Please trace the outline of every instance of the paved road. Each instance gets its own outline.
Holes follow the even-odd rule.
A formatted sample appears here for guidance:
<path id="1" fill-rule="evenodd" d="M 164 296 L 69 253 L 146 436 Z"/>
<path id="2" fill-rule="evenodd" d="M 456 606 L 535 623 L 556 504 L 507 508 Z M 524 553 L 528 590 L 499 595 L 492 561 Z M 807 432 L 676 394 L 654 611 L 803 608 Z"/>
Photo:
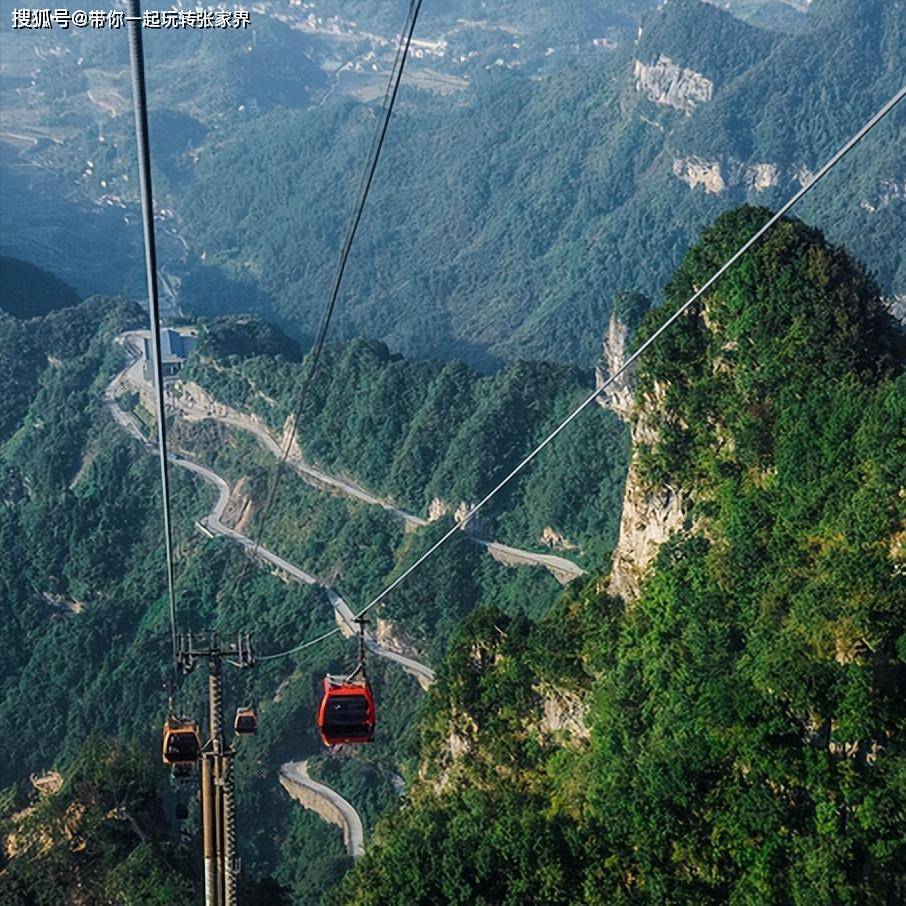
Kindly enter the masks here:
<path id="1" fill-rule="evenodd" d="M 198 521 L 205 532 L 225 537 L 301 583 L 322 588 L 327 596 L 344 635 L 353 635 L 356 630 L 353 611 L 337 592 L 294 564 L 261 546 L 256 547 L 252 539 L 222 521 L 232 491 L 227 481 L 212 470 L 183 456 L 171 454 L 170 459 L 173 464 L 192 472 L 217 488 L 218 496 L 210 512 Z M 341 824 L 348 853 L 355 859 L 364 853 L 364 838 L 361 820 L 354 807 L 334 790 L 310 778 L 304 761 L 285 763 L 280 770 L 281 783 L 306 807 L 311 808 L 325 819 Z M 140 386 L 142 379 L 137 334 L 122 336 L 121 341 L 130 358 L 130 365 L 111 382 L 105 392 L 105 401 L 115 421 L 150 452 L 156 452 L 157 445 L 146 438 L 137 419 L 119 407 L 116 398 L 126 388 Z M 385 509 L 412 526 L 426 526 L 427 520 L 406 512 L 374 495 L 352 481 L 332 476 L 300 460 L 288 459 L 290 466 L 304 479 L 316 485 L 334 489 L 345 495 Z M 470 539 L 485 548 L 496 559 L 511 565 L 523 564 L 545 566 L 564 584 L 585 573 L 580 567 L 565 558 L 522 550 L 470 535 Z M 372 637 L 366 640 L 367 648 L 375 655 L 397 663 L 426 689 L 434 682 L 434 672 L 424 664 L 382 646 Z M 251 432 L 265 448 L 275 456 L 282 457 L 282 448 L 265 428 L 239 413 L 222 415 L 217 419 L 228 425 Z"/>
<path id="2" fill-rule="evenodd" d="M 374 494 L 351 479 L 328 474 L 321 469 L 291 455 L 286 462 L 302 478 L 316 487 L 332 489 L 345 496 L 382 508 L 413 528 L 428 526 L 428 520 L 403 510 L 391 502 Z M 176 397 L 170 400 L 184 414 L 194 419 L 211 419 L 252 434 L 265 450 L 279 459 L 283 457 L 282 445 L 261 422 L 248 415 L 216 401 L 208 408 L 194 400 Z M 585 574 L 581 567 L 564 557 L 517 548 L 467 533 L 470 540 L 483 547 L 498 561 L 511 566 L 527 565 L 545 567 L 564 585 Z M 122 335 L 119 339 L 133 358 L 133 364 L 122 373 L 121 382 L 139 389 L 144 385 L 141 364 L 137 357 L 141 354 L 140 342 L 146 331 L 133 331 Z"/>
<path id="3" fill-rule="evenodd" d="M 260 545 L 256 549 L 254 540 L 222 522 L 222 517 L 230 496 L 230 487 L 223 478 L 206 467 L 187 459 L 171 456 L 172 462 L 197 474 L 218 488 L 218 499 L 210 513 L 199 521 L 202 526 L 213 533 L 227 538 L 304 584 L 321 587 L 334 610 L 336 620 L 345 636 L 350 637 L 358 632 L 354 612 L 337 592 L 294 564 Z M 435 672 L 425 665 L 380 645 L 372 637 L 365 641 L 368 649 L 377 656 L 395 662 L 417 679 L 424 689 L 435 680 Z"/>
<path id="4" fill-rule="evenodd" d="M 364 836 L 361 820 L 354 807 L 334 790 L 310 778 L 305 761 L 284 763 L 280 770 L 281 781 L 292 796 L 294 786 L 306 791 L 327 802 L 338 815 L 344 834 L 344 841 L 350 856 L 357 858 L 364 854 Z M 308 803 L 308 797 L 297 792 L 297 796 L 304 807 L 311 807 Z M 327 820 L 334 820 L 321 809 L 317 808 L 318 813 Z"/>
<path id="5" fill-rule="evenodd" d="M 338 620 L 352 635 L 355 631 L 354 614 L 340 595 L 297 566 L 260 546 L 256 550 L 253 540 L 225 524 L 222 519 L 230 497 L 230 486 L 223 477 L 196 462 L 172 453 L 169 458 L 172 463 L 196 474 L 217 488 L 218 496 L 210 513 L 198 521 L 208 532 L 226 537 L 303 583 L 323 587 Z M 333 820 L 334 813 L 339 819 L 348 853 L 355 859 L 364 854 L 364 838 L 361 820 L 355 808 L 335 791 L 309 777 L 305 761 L 285 763 L 280 770 L 281 782 L 304 807 L 311 808 L 326 820 Z M 149 452 L 156 454 L 158 446 L 145 436 L 136 417 L 119 408 L 117 396 L 124 383 L 124 371 L 114 379 L 105 391 L 105 402 L 114 420 Z M 434 672 L 425 665 L 389 650 L 369 639 L 366 644 L 374 654 L 398 663 L 426 689 L 434 679 Z"/>
<path id="6" fill-rule="evenodd" d="M 523 565 L 542 566 L 549 570 L 559 582 L 564 585 L 585 574 L 584 570 L 568 559 L 556 555 L 531 552 L 474 536 L 470 536 L 473 542 L 482 546 L 497 560 L 508 565 Z"/>
<path id="7" fill-rule="evenodd" d="M 403 521 L 411 528 L 429 526 L 428 520 L 403 510 L 388 500 L 379 497 L 350 479 L 332 475 L 291 455 L 286 463 L 305 480 L 317 487 L 332 489 L 343 495 L 382 508 Z M 469 539 L 487 550 L 498 561 L 511 566 L 525 565 L 545 567 L 564 585 L 585 574 L 583 569 L 565 557 L 520 549 L 468 533 Z M 228 426 L 249 432 L 258 440 L 262 447 L 277 458 L 283 458 L 283 448 L 267 428 L 256 419 L 218 402 L 209 409 L 183 399 L 174 401 L 182 411 L 197 419 L 212 419 Z M 127 378 L 134 380 L 136 375 L 131 371 Z"/>
<path id="8" fill-rule="evenodd" d="M 172 453 L 169 458 L 172 463 L 196 474 L 218 489 L 218 497 L 210 513 L 200 519 L 197 524 L 212 534 L 225 537 L 302 583 L 322 588 L 334 610 L 336 620 L 346 637 L 356 634 L 355 614 L 344 599 L 336 591 L 296 565 L 260 545 L 256 549 L 254 540 L 222 522 L 223 516 L 230 497 L 230 486 L 223 477 L 203 465 Z M 434 671 L 424 664 L 381 645 L 373 637 L 366 640 L 367 648 L 375 655 L 398 664 L 406 672 L 415 677 L 423 689 L 427 689 L 435 679 Z M 115 420 L 151 452 L 156 452 L 157 446 L 145 437 L 136 418 L 118 407 L 115 396 L 121 382 L 119 375 L 106 390 L 105 399 Z"/>
<path id="9" fill-rule="evenodd" d="M 427 520 L 404 511 L 390 502 L 375 495 L 351 479 L 328 474 L 319 468 L 294 456 L 289 456 L 286 463 L 306 481 L 320 489 L 326 488 L 336 490 L 341 494 L 384 509 L 413 527 L 421 527 L 428 524 Z M 265 450 L 280 460 L 283 455 L 283 447 L 267 428 L 255 419 L 224 404 L 216 403 L 216 407 L 209 410 L 179 398 L 172 400 L 179 409 L 195 418 L 216 420 L 225 425 L 251 433 Z"/>

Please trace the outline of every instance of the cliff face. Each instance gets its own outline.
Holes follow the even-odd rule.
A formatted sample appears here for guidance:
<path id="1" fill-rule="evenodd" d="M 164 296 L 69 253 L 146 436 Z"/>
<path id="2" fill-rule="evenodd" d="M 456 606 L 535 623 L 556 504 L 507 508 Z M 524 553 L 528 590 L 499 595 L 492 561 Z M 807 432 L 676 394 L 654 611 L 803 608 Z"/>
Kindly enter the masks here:
<path id="1" fill-rule="evenodd" d="M 610 318 L 603 346 L 603 362 L 595 368 L 596 387 L 601 388 L 609 376 L 615 374 L 623 367 L 628 353 L 629 327 L 621 320 L 617 314 L 613 313 Z M 597 401 L 602 407 L 610 409 L 628 424 L 631 420 L 633 393 L 631 374 L 624 374 L 618 378 L 598 396 Z"/>
<path id="2" fill-rule="evenodd" d="M 628 604 L 638 599 L 642 583 L 662 544 L 685 526 L 689 502 L 689 498 L 681 489 L 669 487 L 655 488 L 647 486 L 639 477 L 635 456 L 628 475 L 624 497 L 619 540 L 613 555 L 611 575 L 608 585 L 608 593 L 621 599 Z"/>
<path id="3" fill-rule="evenodd" d="M 710 194 L 721 194 L 725 192 L 739 189 L 748 192 L 761 192 L 778 185 L 780 180 L 780 171 L 777 164 L 766 162 L 759 162 L 747 164 L 733 158 L 724 156 L 713 160 L 708 160 L 694 155 L 674 159 L 672 167 L 673 175 L 693 189 L 700 185 Z"/>
<path id="4" fill-rule="evenodd" d="M 572 586 L 550 612 L 534 624 L 485 607 L 472 613 L 452 640 L 423 719 L 422 778 L 413 785 L 410 805 L 386 824 L 375 850 L 356 870 L 355 889 L 375 892 L 369 902 L 510 901 L 536 890 L 544 902 L 901 902 L 904 815 L 887 807 L 903 774 L 904 616 L 894 579 L 903 573 L 903 338 L 862 267 L 799 221 L 784 221 L 684 317 L 677 318 L 639 362 L 635 390 L 617 381 L 604 400 L 629 421 L 635 447 L 610 581 Z M 766 211 L 744 208 L 721 217 L 688 256 L 666 291 L 665 307 L 641 323 L 640 333 L 649 337 L 762 222 Z M 609 327 L 599 381 L 624 363 L 629 329 L 614 321 Z"/>
<path id="5" fill-rule="evenodd" d="M 630 426 L 634 450 L 624 492 L 619 539 L 613 554 L 608 593 L 630 603 L 638 599 L 642 582 L 661 545 L 675 532 L 683 530 L 690 499 L 680 488 L 671 486 L 654 487 L 642 480 L 639 464 L 639 445 L 653 443 L 654 432 L 650 425 L 650 416 L 663 402 L 663 395 L 656 386 L 655 392 L 634 404 L 634 385 L 631 372 L 620 377 L 600 395 L 599 404 L 613 411 Z M 603 365 L 596 369 L 596 385 L 602 386 L 608 375 L 616 373 L 623 365 L 628 354 L 629 328 L 615 313 L 610 320 L 604 343 Z"/>
<path id="6" fill-rule="evenodd" d="M 195 899 L 190 864 L 172 843 L 173 830 L 155 785 L 161 775 L 138 747 L 120 747 L 114 739 L 96 737 L 88 741 L 63 774 L 53 771 L 30 777 L 32 789 L 27 793 L 22 786 L 11 786 L 0 795 L 0 903 L 47 903 L 88 906 L 104 902 L 145 903 L 148 895 L 147 866 L 153 866 L 153 883 L 160 902 L 191 902 Z"/>
<path id="7" fill-rule="evenodd" d="M 640 61 L 635 61 L 634 73 L 636 81 L 636 90 L 644 94 L 654 103 L 672 107 L 683 112 L 688 116 L 700 105 L 711 100 L 714 93 L 714 83 L 698 72 L 678 65 L 665 55 L 661 55 L 653 64 L 646 64 Z"/>

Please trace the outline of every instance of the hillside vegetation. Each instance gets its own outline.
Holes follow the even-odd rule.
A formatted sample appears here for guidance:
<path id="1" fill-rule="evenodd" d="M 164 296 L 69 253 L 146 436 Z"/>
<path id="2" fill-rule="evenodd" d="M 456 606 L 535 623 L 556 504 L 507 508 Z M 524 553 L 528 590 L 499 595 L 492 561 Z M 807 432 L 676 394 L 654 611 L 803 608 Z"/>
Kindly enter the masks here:
<path id="1" fill-rule="evenodd" d="M 852 258 L 799 221 L 786 221 L 642 359 L 636 394 L 635 490 L 678 488 L 688 503 L 684 526 L 663 546 L 637 601 L 608 596 L 606 572 L 564 593 L 543 569 L 506 569 L 460 535 L 394 593 L 379 614 L 439 670 L 428 696 L 394 665 L 375 660 L 370 671 L 381 706 L 379 738 L 352 758 L 321 758 L 312 720 L 320 677 L 349 667 L 351 650 L 340 638 L 231 677 L 227 705 L 256 702 L 262 729 L 236 759 L 244 882 L 251 902 L 450 903 L 826 903 L 888 903 L 901 898 L 904 662 L 902 595 L 903 344 L 872 280 Z M 112 421 L 103 392 L 124 363 L 115 335 L 144 321 L 137 307 L 117 300 L 95 299 L 29 322 L 0 317 L 0 342 L 25 351 L 4 424 L 0 521 L 0 601 L 5 659 L 0 676 L 0 733 L 8 743 L 0 783 L 10 786 L 54 767 L 67 778 L 92 732 L 156 751 L 167 676 L 167 624 L 157 464 Z M 301 435 L 323 461 L 423 507 L 448 463 L 480 461 L 486 474 L 463 473 L 479 489 L 491 486 L 493 454 L 515 458 L 588 385 L 589 375 L 563 366 L 523 362 L 485 378 L 460 365 L 405 362 L 376 343 L 358 341 L 330 349 Z M 318 589 L 287 583 L 250 563 L 227 540 L 203 538 L 192 523 L 211 508 L 214 491 L 178 468 L 172 471 L 181 622 L 195 629 L 252 629 L 259 651 L 276 651 L 333 626 L 331 609 Z M 285 477 L 265 542 L 340 589 L 354 603 L 368 599 L 447 528 L 450 516 L 410 534 L 383 508 L 318 492 L 291 474 Z M 208 323 L 187 374 L 281 429 L 303 362 L 286 337 L 258 322 Z M 602 565 L 616 537 L 616 523 L 594 507 L 616 493 L 626 428 L 596 406 L 563 435 L 505 505 L 497 528 L 531 523 L 521 493 L 555 502 L 554 476 L 590 495 L 588 538 L 599 530 Z M 183 883 L 192 845 L 167 838 L 142 849 L 130 825 L 114 816 L 99 821 L 90 869 L 100 886 L 160 876 L 161 890 Z M 336 830 L 291 802 L 275 780 L 281 762 L 312 757 L 311 771 L 352 799 L 367 826 L 369 854 L 352 869 Z M 173 440 L 245 490 L 258 509 L 273 460 L 244 432 L 178 418 Z M 646 336 L 769 214 L 745 207 L 718 220 L 686 258 L 667 289 L 668 305 L 646 315 L 635 341 Z M 7 868 L 19 891 L 48 890 L 88 870 L 68 843 Z M 424 461 L 426 486 L 407 491 L 391 451 L 420 449 L 407 418 L 444 441 Z M 196 670 L 180 693 L 180 708 L 201 715 L 206 676 Z M 437 399 L 457 405 L 475 440 L 467 449 Z M 70 808 L 65 787 L 34 826 L 47 827 Z M 167 815 L 184 793 L 150 782 Z M 27 805 L 19 790 L 3 800 L 5 822 Z M 618 303 L 632 322 L 645 305 L 636 295 Z M 501 399 L 516 419 L 495 434 Z M 390 779 L 398 773 L 408 785 L 401 807 Z M 197 811 L 190 798 L 189 837 L 197 833 Z"/>
<path id="2" fill-rule="evenodd" d="M 458 357 L 484 368 L 523 357 L 589 364 L 598 352 L 598 336 L 615 292 L 632 287 L 654 298 L 698 232 L 720 212 L 747 199 L 778 206 L 901 86 L 900 62 L 906 43 L 902 2 L 815 0 L 807 28 L 791 37 L 756 29 L 699 0 L 672 0 L 645 18 L 638 41 L 583 56 L 540 77 L 520 68 L 492 67 L 461 93 L 440 100 L 405 88 L 349 271 L 337 323 L 340 336 L 376 336 L 407 355 Z M 275 113 L 225 136 L 200 161 L 178 209 L 205 260 L 248 289 L 244 304 L 269 312 L 298 336 L 313 331 L 344 230 L 364 149 L 371 136 L 373 112 L 358 103 L 347 101 L 310 110 Z M 904 258 L 890 238 L 904 229 L 897 149 L 902 143 L 903 115 L 900 111 L 837 172 L 833 191 L 818 190 L 804 211 L 836 241 L 844 241 L 876 272 L 886 293 L 904 292 Z M 185 284 L 185 305 L 208 315 L 224 304 L 242 304 L 243 290 L 219 284 L 211 280 Z M 703 93 L 668 100 L 669 71 L 648 90 L 636 67 L 656 67 L 663 57 Z M 227 187 L 221 172 L 240 174 Z"/>
<path id="3" fill-rule="evenodd" d="M 391 353 L 379 342 L 357 340 L 326 349 L 298 425 L 298 441 L 304 458 L 335 474 L 347 475 L 420 517 L 429 517 L 432 502 L 452 514 L 462 502 L 475 503 L 543 438 L 592 387 L 591 372 L 540 362 L 520 362 L 484 378 L 460 362 L 412 362 Z M 538 550 L 546 528 L 556 531 L 584 563 L 595 564 L 615 542 L 628 454 L 628 431 L 613 413 L 597 408 L 554 451 L 481 517 L 478 534 Z M 298 392 L 310 361 L 293 362 L 293 348 L 273 328 L 265 334 L 254 321 L 225 319 L 208 323 L 202 330 L 199 348 L 183 372 L 184 380 L 196 382 L 217 400 L 260 417 L 278 437 L 296 409 Z M 586 468 L 589 457 L 598 465 L 594 471 Z M 263 485 L 257 496 L 267 496 Z"/>
<path id="4" fill-rule="evenodd" d="M 0 858 L 0 896 L 6 906 L 97 906 L 114 903 L 124 906 L 167 906 L 174 903 L 189 903 L 197 893 L 190 853 L 174 844 L 172 830 L 158 792 L 160 773 L 147 754 L 134 745 L 124 746 L 111 737 L 96 737 L 86 742 L 63 776 L 45 778 L 51 784 L 27 797 L 14 787 L 4 791 L 0 800 L 0 835 L 5 849 Z"/>
<path id="5" fill-rule="evenodd" d="M 900 86 L 906 38 L 903 0 L 814 0 L 813 4 L 728 0 L 624 0 L 601 3 L 527 2 L 496 4 L 459 0 L 425 6 L 415 35 L 426 43 L 409 62 L 376 182 L 348 270 L 334 337 L 372 337 L 409 356 L 460 359 L 485 371 L 524 358 L 591 365 L 615 294 L 633 288 L 655 299 L 698 232 L 721 212 L 746 201 L 778 207 Z M 406 4 L 330 2 L 311 7 L 264 3 L 250 30 L 174 36 L 165 30 L 148 36 L 151 131 L 162 262 L 175 290 L 166 301 L 197 317 L 256 311 L 302 341 L 314 332 L 352 205 Z M 68 34 L 68 53 L 40 59 L 28 29 L 3 33 L 11 125 L 36 143 L 3 157 L 4 252 L 49 266 L 83 292 L 143 292 L 126 47 L 88 29 Z M 897 111 L 803 208 L 803 215 L 854 252 L 876 274 L 884 295 L 906 294 L 902 245 L 904 199 L 900 161 L 904 114 Z M 732 13 L 753 21 L 798 20 L 791 32 L 755 27 Z M 85 254 L 68 254 L 75 234 Z"/>
<path id="6" fill-rule="evenodd" d="M 903 502 L 900 484 L 906 465 L 901 429 L 906 413 L 903 337 L 879 300 L 876 285 L 849 256 L 797 221 L 786 221 L 667 335 L 640 367 L 635 414 L 655 431 L 635 452 L 644 484 L 681 486 L 691 502 L 685 525 L 664 545 L 637 602 L 610 598 L 597 581 L 568 596 L 535 625 L 488 610 L 474 613 L 451 644 L 421 723 L 421 766 L 408 808 L 378 827 L 374 844 L 343 887 L 349 903 L 890 903 L 902 900 L 906 826 L 902 805 L 906 617 L 902 610 Z M 757 208 L 722 217 L 687 256 L 667 290 L 668 304 L 650 315 L 640 334 L 653 330 L 768 214 Z"/>
<path id="7" fill-rule="evenodd" d="M 23 319 L 45 315 L 57 309 L 69 307 L 78 303 L 79 299 L 75 291 L 68 285 L 51 274 L 27 262 L 0 255 L 0 308 L 8 314 Z"/>
<path id="8" fill-rule="evenodd" d="M 122 300 L 92 298 L 77 306 L 26 321 L 0 316 L 0 347 L 17 353 L 19 364 L 4 403 L 0 455 L 0 596 L 2 641 L 9 653 L 0 672 L 0 731 L 7 740 L 0 784 L 9 786 L 50 768 L 66 771 L 91 733 L 107 734 L 156 752 L 166 700 L 168 637 L 157 462 L 112 419 L 104 391 L 127 362 L 115 337 L 145 323 L 141 309 Z M 277 768 L 288 759 L 314 758 L 311 767 L 352 798 L 368 829 L 397 800 L 388 778 L 405 770 L 420 688 L 394 665 L 375 662 L 370 671 L 381 705 L 381 734 L 368 751 L 341 764 L 317 763 L 322 750 L 312 721 L 322 675 L 350 669 L 350 646 L 336 638 L 319 647 L 230 678 L 227 708 L 255 701 L 262 716 L 260 732 L 237 761 L 245 884 L 276 877 L 299 902 L 340 879 L 349 866 L 338 831 L 295 805 L 277 784 Z M 229 638 L 241 627 L 252 629 L 258 651 L 276 651 L 335 626 L 331 609 L 321 590 L 286 582 L 243 557 L 227 540 L 202 538 L 193 523 L 211 509 L 215 491 L 180 468 L 171 469 L 180 623 L 195 630 L 214 627 Z M 450 514 L 428 527 L 407 534 L 400 519 L 375 506 L 332 496 L 288 475 L 272 515 L 264 542 L 335 587 L 355 606 L 381 588 L 452 524 Z M 558 598 L 561 586 L 545 569 L 504 567 L 463 536 L 455 537 L 429 569 L 413 577 L 378 614 L 429 663 L 440 659 L 457 622 L 483 600 L 515 615 L 540 615 Z M 351 388 L 319 384 L 316 392 L 350 405 L 346 416 L 396 424 L 420 411 L 422 386 L 447 370 L 459 380 L 433 387 L 455 389 L 464 412 L 469 403 L 491 406 L 490 389 L 516 387 L 515 375 L 534 376 L 536 390 L 555 408 L 586 392 L 591 376 L 573 369 L 534 364 L 495 384 L 461 366 L 415 365 L 390 356 L 381 345 L 361 342 L 329 351 L 339 379 L 351 381 L 359 361 L 363 389 L 373 383 L 370 414 L 364 405 L 352 406 Z M 279 396 L 277 427 L 301 372 L 298 349 L 281 334 L 261 324 L 228 320 L 211 324 L 200 347 L 221 357 L 198 361 L 212 389 L 241 405 L 222 369 L 235 369 L 236 386 L 248 393 L 249 377 Z M 175 418 L 171 426 L 173 442 L 251 494 L 253 511 L 260 508 L 275 462 L 244 432 Z M 626 428 L 598 409 L 589 424 L 613 424 L 601 447 L 612 452 L 611 470 L 595 478 L 608 509 L 585 508 L 583 519 L 601 527 L 585 557 L 616 538 L 619 495 L 627 460 Z M 469 457 L 515 456 L 514 439 L 492 432 L 493 418 L 475 420 Z M 383 436 L 366 458 L 328 438 L 326 421 L 322 441 L 338 464 L 360 463 L 368 477 L 382 477 L 375 460 L 388 452 L 394 438 Z M 552 416 L 538 402 L 518 412 L 525 448 Z M 198 670 L 186 681 L 179 706 L 201 718 L 206 676 Z M 197 832 L 197 815 L 190 799 L 190 828 Z M 344 444 L 352 444 L 356 435 L 343 429 Z M 30 879 L 43 869 L 19 868 Z"/>

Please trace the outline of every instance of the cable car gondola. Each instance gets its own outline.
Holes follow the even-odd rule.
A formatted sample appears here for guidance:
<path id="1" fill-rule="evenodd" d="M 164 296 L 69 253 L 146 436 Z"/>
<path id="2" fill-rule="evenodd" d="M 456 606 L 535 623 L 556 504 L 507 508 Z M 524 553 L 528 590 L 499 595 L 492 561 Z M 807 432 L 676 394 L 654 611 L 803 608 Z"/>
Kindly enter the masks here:
<path id="1" fill-rule="evenodd" d="M 234 732 L 239 735 L 247 735 L 256 733 L 258 728 L 258 722 L 257 717 L 254 711 L 251 707 L 241 707 L 237 709 L 234 721 Z"/>
<path id="2" fill-rule="evenodd" d="M 162 758 L 164 764 L 179 767 L 192 765 L 196 763 L 200 755 L 201 748 L 199 730 L 196 722 L 186 719 L 180 719 L 170 714 L 164 722 L 162 738 Z"/>
<path id="3" fill-rule="evenodd" d="M 317 715 L 317 724 L 320 735 L 325 745 L 358 744 L 371 741 L 375 735 L 376 713 L 374 696 L 365 673 L 364 620 L 357 620 L 360 625 L 359 661 L 353 672 L 346 678 L 328 675 L 323 679 L 322 696 Z"/>
<path id="4" fill-rule="evenodd" d="M 342 744 L 370 742 L 373 738 L 375 726 L 375 704 L 372 691 L 367 680 L 336 677 L 328 674 L 323 681 L 323 693 L 318 712 L 318 729 L 324 744 L 330 746 Z"/>

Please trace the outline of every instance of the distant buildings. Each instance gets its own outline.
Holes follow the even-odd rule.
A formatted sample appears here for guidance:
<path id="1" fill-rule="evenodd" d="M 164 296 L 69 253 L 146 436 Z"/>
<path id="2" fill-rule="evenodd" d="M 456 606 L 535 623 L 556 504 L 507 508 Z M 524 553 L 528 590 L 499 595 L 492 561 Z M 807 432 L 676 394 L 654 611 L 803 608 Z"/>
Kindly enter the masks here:
<path id="1" fill-rule="evenodd" d="M 161 345 L 161 365 L 165 385 L 177 376 L 196 341 L 195 336 L 187 332 L 182 333 L 170 328 L 163 328 L 160 333 Z M 153 358 L 151 336 L 145 336 L 143 340 L 143 372 L 145 380 L 152 382 L 153 368 Z"/>

